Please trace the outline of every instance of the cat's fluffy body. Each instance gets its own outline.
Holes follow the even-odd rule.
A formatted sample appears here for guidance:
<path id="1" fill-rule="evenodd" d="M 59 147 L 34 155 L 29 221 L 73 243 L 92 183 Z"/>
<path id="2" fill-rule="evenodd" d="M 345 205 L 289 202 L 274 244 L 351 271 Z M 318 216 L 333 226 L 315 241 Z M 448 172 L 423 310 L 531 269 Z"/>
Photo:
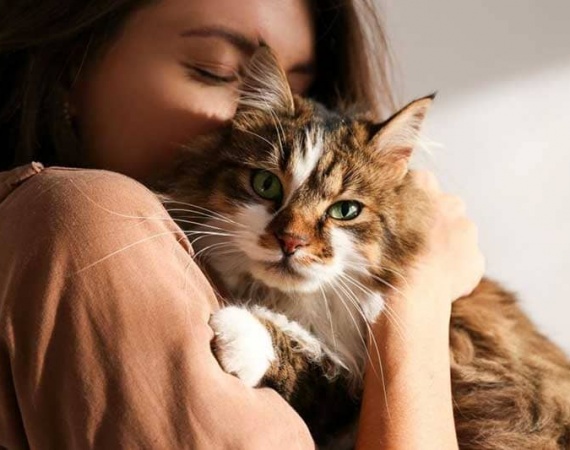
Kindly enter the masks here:
<path id="1" fill-rule="evenodd" d="M 246 301 L 263 297 L 263 306 L 284 315 L 318 336 L 323 350 L 328 349 L 330 354 L 356 379 L 361 379 L 365 356 L 367 331 L 366 324 L 373 322 L 384 306 L 381 294 L 365 285 L 358 286 L 360 278 L 368 274 L 367 266 L 371 264 L 358 250 L 354 235 L 340 228 L 330 228 L 327 243 L 321 248 L 300 249 L 282 270 L 279 266 L 283 260 L 283 254 L 273 234 L 275 217 L 284 217 L 291 209 L 297 212 L 296 218 L 288 218 L 288 227 L 306 235 L 308 229 L 315 228 L 315 220 L 299 221 L 299 216 L 309 217 L 308 210 L 314 207 L 314 202 L 304 196 L 294 197 L 314 170 L 322 155 L 323 137 L 312 139 L 311 132 L 306 131 L 304 141 L 298 140 L 291 148 L 290 190 L 283 202 L 278 213 L 268 211 L 267 204 L 244 204 L 231 206 L 231 214 L 226 208 L 221 211 L 233 221 L 227 222 L 214 218 L 206 219 L 203 231 L 214 230 L 235 236 L 232 246 L 236 252 L 216 252 L 215 248 L 227 242 L 227 236 L 209 235 L 203 237 L 197 246 L 197 251 L 213 248 L 207 260 L 209 265 L 224 276 L 225 286 L 231 291 L 234 298 Z M 320 252 L 321 257 L 316 261 L 315 252 Z M 258 161 L 262 167 L 269 167 Z"/>
<path id="2" fill-rule="evenodd" d="M 230 127 L 209 136 L 183 154 L 177 167 L 155 184 L 165 199 L 181 202 L 181 211 L 171 213 L 191 236 L 198 255 L 202 255 L 208 269 L 223 281 L 231 301 L 248 307 L 229 309 L 211 322 L 217 333 L 216 351 L 223 368 L 252 385 L 260 383 L 276 388 L 303 415 L 320 441 L 354 419 L 367 355 L 368 326 L 385 308 L 383 296 L 402 285 L 403 274 L 421 248 L 429 218 L 429 203 L 407 176 L 407 163 L 431 97 L 418 100 L 381 125 L 333 113 L 313 102 L 292 96 L 286 81 L 271 52 L 263 48 L 253 59 L 246 76 L 236 117 Z M 570 364 L 562 352 L 538 333 L 518 307 L 512 295 L 486 279 L 471 296 L 455 302 L 451 328 L 452 375 L 456 424 L 461 449 L 549 449 L 570 447 Z M 259 169 L 274 174 L 282 186 L 282 197 L 275 200 L 262 199 L 254 189 L 252 178 Z M 357 201 L 362 209 L 352 220 L 334 220 L 329 208 L 340 201 Z"/>

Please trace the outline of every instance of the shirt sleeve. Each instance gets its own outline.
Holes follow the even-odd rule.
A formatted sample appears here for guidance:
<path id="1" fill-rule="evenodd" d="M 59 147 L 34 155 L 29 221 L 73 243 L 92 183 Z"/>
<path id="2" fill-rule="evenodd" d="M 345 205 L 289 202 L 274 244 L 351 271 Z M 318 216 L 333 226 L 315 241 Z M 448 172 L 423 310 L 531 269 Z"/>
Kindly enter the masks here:
<path id="1" fill-rule="evenodd" d="M 44 170 L 24 182 L 0 203 L 0 445 L 10 449 L 135 449 L 314 448 L 306 427 L 297 415 L 273 390 L 248 388 L 220 368 L 210 349 L 212 333 L 207 320 L 217 306 L 215 293 L 193 260 L 191 245 L 154 196 L 144 186 L 124 176 L 104 171 L 53 168 Z"/>

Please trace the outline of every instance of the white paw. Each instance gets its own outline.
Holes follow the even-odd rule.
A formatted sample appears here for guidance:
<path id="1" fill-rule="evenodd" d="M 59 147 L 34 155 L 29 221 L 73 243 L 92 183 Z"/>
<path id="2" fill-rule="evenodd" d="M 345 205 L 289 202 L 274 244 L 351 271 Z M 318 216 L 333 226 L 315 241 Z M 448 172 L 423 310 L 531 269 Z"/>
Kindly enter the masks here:
<path id="1" fill-rule="evenodd" d="M 221 309 L 213 314 L 209 323 L 215 333 L 214 353 L 225 372 L 235 375 L 250 387 L 257 386 L 273 362 L 276 358 L 270 334 L 261 322 L 251 313 L 246 309 L 234 306 Z"/>

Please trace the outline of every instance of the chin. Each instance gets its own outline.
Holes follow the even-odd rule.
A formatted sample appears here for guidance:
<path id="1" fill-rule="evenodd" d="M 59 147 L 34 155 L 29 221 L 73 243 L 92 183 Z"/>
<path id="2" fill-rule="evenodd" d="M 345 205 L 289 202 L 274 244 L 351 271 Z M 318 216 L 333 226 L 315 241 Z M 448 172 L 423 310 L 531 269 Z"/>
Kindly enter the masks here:
<path id="1" fill-rule="evenodd" d="M 270 288 L 278 290 L 285 293 L 300 293 L 305 294 L 319 291 L 320 281 L 301 274 L 297 271 L 289 266 L 284 266 L 272 264 L 257 263 L 251 266 L 251 276 L 256 280 L 261 282 Z"/>

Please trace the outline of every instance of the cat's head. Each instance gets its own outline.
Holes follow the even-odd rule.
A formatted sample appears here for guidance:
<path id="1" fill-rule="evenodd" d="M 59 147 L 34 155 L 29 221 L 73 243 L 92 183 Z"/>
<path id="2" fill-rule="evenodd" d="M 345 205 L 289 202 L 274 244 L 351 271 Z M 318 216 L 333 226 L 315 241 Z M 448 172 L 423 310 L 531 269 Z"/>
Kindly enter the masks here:
<path id="1" fill-rule="evenodd" d="M 325 286 L 346 283 L 346 276 L 371 275 L 390 284 L 395 282 L 395 276 L 421 246 L 425 209 L 422 194 L 412 186 L 408 173 L 408 162 L 432 96 L 414 101 L 385 122 L 378 124 L 333 112 L 314 102 L 292 95 L 285 75 L 270 49 L 262 48 L 254 55 L 245 75 L 236 115 L 230 127 L 204 140 L 200 151 L 192 150 L 178 170 L 178 179 L 184 181 L 171 191 L 172 196 L 198 207 L 195 217 L 204 225 L 193 230 L 194 246 L 231 286 L 248 278 L 284 292 L 314 292 Z"/>

